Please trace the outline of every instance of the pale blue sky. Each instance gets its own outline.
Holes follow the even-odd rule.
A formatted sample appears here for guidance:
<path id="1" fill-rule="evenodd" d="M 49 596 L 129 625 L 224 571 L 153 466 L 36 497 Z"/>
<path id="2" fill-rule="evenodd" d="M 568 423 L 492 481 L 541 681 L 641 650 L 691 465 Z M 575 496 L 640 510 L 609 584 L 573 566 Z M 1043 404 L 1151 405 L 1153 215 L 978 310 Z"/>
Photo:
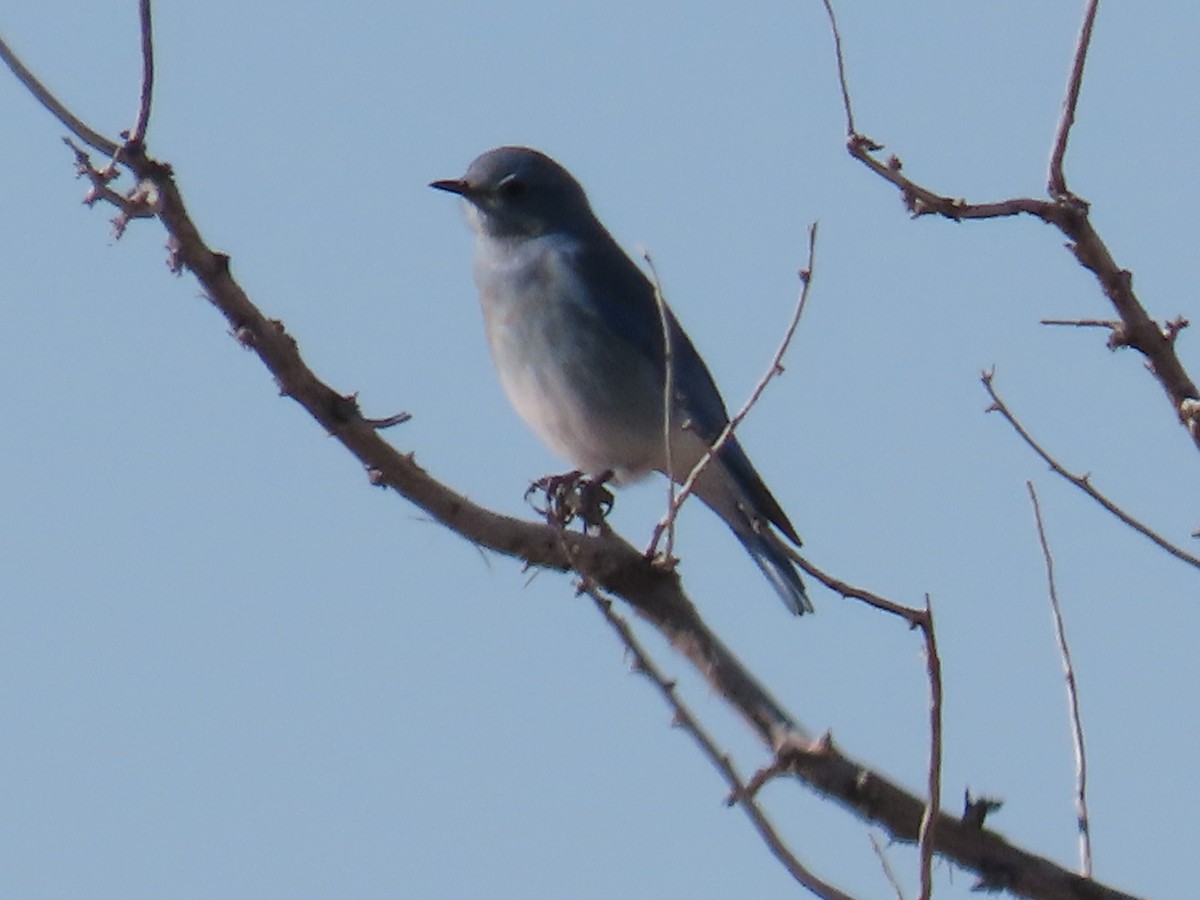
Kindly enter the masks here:
<path id="1" fill-rule="evenodd" d="M 1181 543 L 1196 527 L 1197 453 L 1133 353 L 1109 354 L 1099 332 L 1042 328 L 1040 317 L 1108 317 L 1104 298 L 1047 226 L 1022 220 L 962 225 L 906 218 L 894 191 L 847 157 L 829 31 L 818 0 L 708 10 L 689 3 L 449 3 L 247 4 L 218 1 L 157 6 L 158 79 L 149 149 L 174 166 L 196 221 L 264 312 L 283 320 L 318 374 L 380 416 L 405 408 L 415 418 L 389 436 L 435 475 L 491 507 L 520 514 L 528 480 L 562 468 L 509 410 L 490 369 L 469 272 L 470 237 L 455 201 L 426 188 L 498 143 L 526 143 L 552 153 L 583 181 L 599 214 L 628 249 L 652 251 L 668 297 L 735 407 L 767 365 L 795 300 L 809 222 L 821 226 L 813 294 L 786 369 L 743 429 L 745 444 L 823 568 L 903 602 L 935 601 L 946 683 L 945 806 L 956 809 L 964 787 L 1007 800 L 991 824 L 1021 845 L 1073 866 L 1072 760 L 1062 683 L 1025 479 L 1038 485 L 1078 668 L 1089 744 L 1096 872 L 1105 882 L 1153 897 L 1187 894 L 1196 796 L 1199 579 L 1049 474 L 987 406 L 978 373 L 996 365 L 998 390 L 1060 458 Z M 166 271 L 161 227 L 142 221 L 114 244 L 105 208 L 85 209 L 60 127 L 8 77 L 0 77 L 7 182 L 0 290 L 0 457 L 0 896 L 16 897 L 782 897 L 796 892 L 649 686 L 629 674 L 620 645 L 567 579 L 481 553 L 368 482 L 355 461 L 277 390 L 187 278 Z M 1039 193 L 1082 4 L 839 3 L 858 124 L 932 188 L 976 200 Z M 1155 317 L 1196 316 L 1192 248 L 1198 183 L 1185 156 L 1198 139 L 1192 107 L 1200 13 L 1188 4 L 1144 10 L 1102 6 L 1066 174 Z M 844 750 L 915 789 L 924 782 L 927 690 L 918 638 L 893 621 L 813 588 L 818 615 L 793 622 L 723 524 L 699 506 L 683 514 L 678 545 L 686 587 L 709 620 L 810 731 L 831 729 Z M 135 5 L 48 0 L 0 12 L 0 31 L 78 114 L 110 135 L 132 125 L 139 72 Z M 764 795 L 782 833 L 812 868 L 859 897 L 890 895 L 862 823 L 788 783 Z M 660 659 L 748 772 L 765 762 L 761 748 L 652 637 Z M 659 481 L 620 494 L 613 524 L 643 545 L 665 502 Z M 939 866 L 939 897 L 967 897 L 972 878 Z M 888 855 L 912 894 L 915 854 L 897 846 Z M 1184 332 L 1179 352 L 1195 371 L 1195 337 Z"/>

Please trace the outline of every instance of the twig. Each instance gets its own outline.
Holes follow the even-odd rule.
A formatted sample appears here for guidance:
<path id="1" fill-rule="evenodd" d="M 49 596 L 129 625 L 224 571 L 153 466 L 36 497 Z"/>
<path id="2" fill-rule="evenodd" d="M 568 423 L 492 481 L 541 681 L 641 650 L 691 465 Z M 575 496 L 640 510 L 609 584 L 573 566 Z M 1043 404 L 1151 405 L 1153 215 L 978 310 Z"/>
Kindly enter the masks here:
<path id="1" fill-rule="evenodd" d="M 648 251 L 643 251 L 643 257 L 650 271 L 663 339 L 664 376 L 663 399 L 663 437 L 668 489 L 667 500 L 668 512 L 665 531 L 666 541 L 663 553 L 666 562 L 669 566 L 674 554 L 676 491 L 675 473 L 672 456 L 672 415 L 674 400 L 673 346 L 670 317 L 655 264 Z M 647 551 L 648 555 L 653 555 L 662 529 L 656 529 Z"/>
<path id="2" fill-rule="evenodd" d="M 1089 0 L 1085 10 L 1084 17 L 1076 47 L 1067 89 L 1050 159 L 1047 187 L 1048 194 L 1055 198 L 1069 196 L 1063 169 L 1063 165 L 1070 131 L 1075 121 L 1075 114 L 1081 87 L 1084 68 L 1093 30 L 1099 0 Z"/>
<path id="3" fill-rule="evenodd" d="M 4 40 L 0 37 L 0 56 L 14 74 L 44 107 L 78 138 L 106 156 L 115 156 L 121 146 L 100 134 L 85 124 L 66 108 L 24 65 L 15 55 Z"/>
<path id="4" fill-rule="evenodd" d="M 993 384 L 994 372 L 985 370 L 980 379 L 992 400 L 987 412 L 999 412 L 1029 447 L 1050 466 L 1054 472 L 1076 486 L 1125 524 L 1146 537 L 1174 557 L 1199 569 L 1200 559 L 1176 546 L 1125 512 L 1091 485 L 1089 476 L 1073 474 L 1066 469 L 1039 444 L 1015 417 L 998 395 Z"/>
<path id="5" fill-rule="evenodd" d="M 732 437 L 736 429 L 757 403 L 770 381 L 784 371 L 782 361 L 794 336 L 807 301 L 815 259 L 815 243 L 819 226 L 815 221 L 809 228 L 807 264 L 799 273 L 802 285 L 796 306 L 783 338 L 768 368 L 742 407 L 731 419 L 682 484 L 665 516 L 657 525 L 650 540 L 650 547 L 655 547 L 663 532 L 674 520 L 683 504 L 693 492 L 697 481 L 714 458 Z"/>
<path id="6" fill-rule="evenodd" d="M 839 82 L 847 124 L 847 136 L 852 137 L 857 135 L 845 71 L 844 55 L 841 34 L 831 0 L 823 0 L 824 5 L 830 24 L 834 45 Z"/>
<path id="7" fill-rule="evenodd" d="M 1053 326 L 1092 327 L 1112 329 L 1119 327 L 1121 323 L 1116 320 L 1090 319 L 1042 319 L 1039 324 Z"/>
<path id="8" fill-rule="evenodd" d="M 920 610 L 902 605 L 873 593 L 850 585 L 823 572 L 790 548 L 786 548 L 790 556 L 804 571 L 844 597 L 859 600 L 875 608 L 902 618 L 912 627 L 921 629 L 926 649 L 926 665 L 930 688 L 930 744 L 927 789 L 928 798 L 923 810 L 918 831 L 918 836 L 921 900 L 927 900 L 932 894 L 932 864 L 936 841 L 935 830 L 940 811 L 940 795 L 942 756 L 942 723 L 943 689 L 940 663 L 930 597 L 926 593 L 924 610 Z"/>
<path id="9" fill-rule="evenodd" d="M 1042 319 L 1039 324 L 1051 326 L 1060 326 L 1080 328 L 1106 328 L 1109 332 L 1106 344 L 1109 349 L 1114 351 L 1122 347 L 1129 346 L 1130 342 L 1124 323 L 1119 320 L 1081 319 Z M 1169 336 L 1172 342 L 1179 329 L 1175 329 Z"/>
<path id="10" fill-rule="evenodd" d="M 69 137 L 63 137 L 62 140 L 74 153 L 77 177 L 87 178 L 91 186 L 83 201 L 89 207 L 100 201 L 106 201 L 121 210 L 122 214 L 134 217 L 134 212 L 127 208 L 130 204 L 124 195 L 112 189 L 109 184 L 120 176 L 120 170 L 111 163 L 103 170 L 97 170 L 91 163 L 90 156 Z M 144 217 L 152 217 L 156 213 L 147 207 Z"/>
<path id="11" fill-rule="evenodd" d="M 884 848 L 874 833 L 869 833 L 869 838 L 873 849 L 880 862 L 884 872 L 885 877 L 895 893 L 898 900 L 906 900 L 902 889 L 886 855 Z"/>
<path id="12" fill-rule="evenodd" d="M 363 417 L 363 422 L 369 426 L 378 429 L 387 429 L 407 422 L 412 419 L 412 414 L 406 411 L 388 416 L 379 418 L 371 418 Z"/>
<path id="13" fill-rule="evenodd" d="M 937 646 L 930 595 L 925 595 L 925 608 L 920 610 L 905 606 L 868 591 L 850 585 L 823 572 L 790 548 L 784 548 L 804 571 L 844 597 L 859 600 L 875 608 L 902 618 L 912 627 L 920 628 L 926 647 L 926 662 L 930 688 L 930 747 L 927 786 L 928 798 L 922 813 L 918 834 L 921 899 L 926 900 L 932 895 L 932 861 L 936 844 L 935 829 L 940 809 L 940 791 L 942 756 L 942 720 L 943 692 L 940 659 Z"/>
<path id="14" fill-rule="evenodd" d="M 145 137 L 150 115 L 154 78 L 154 62 L 151 9 L 151 0 L 139 0 L 139 11 L 141 46 L 143 69 L 138 111 L 134 127 L 128 135 L 128 141 L 135 143 L 142 143 Z"/>
<path id="15" fill-rule="evenodd" d="M 818 568 L 790 547 L 784 547 L 789 557 L 807 573 L 819 581 L 831 590 L 848 599 L 855 599 L 875 608 L 904 619 L 910 627 L 923 627 L 925 615 L 923 611 L 894 602 L 872 592 L 853 586 L 830 575 Z"/>
<path id="16" fill-rule="evenodd" d="M 1169 342 L 1173 343 L 1183 329 L 1190 327 L 1190 321 L 1185 317 L 1181 315 L 1167 322 L 1163 328 L 1163 333 L 1165 337 Z"/>
<path id="17" fill-rule="evenodd" d="M 929 900 L 933 892 L 932 869 L 937 818 L 940 808 L 941 778 L 943 740 L 942 733 L 943 683 L 930 597 L 928 592 L 925 596 L 925 608 L 920 626 L 926 645 L 926 662 L 930 688 L 930 745 L 927 789 L 928 798 L 920 826 L 918 838 L 921 900 Z"/>
<path id="18" fill-rule="evenodd" d="M 1082 875 L 1090 878 L 1092 873 L 1092 854 L 1086 790 L 1087 786 L 1087 765 L 1084 736 L 1079 705 L 1077 682 L 1073 666 L 1054 578 L 1053 559 L 1045 532 L 1038 497 L 1031 481 L 1026 481 L 1033 509 L 1038 536 L 1045 562 L 1049 596 L 1055 627 L 1055 632 L 1065 677 L 1072 728 L 1072 734 L 1076 768 L 1076 785 L 1075 802 L 1080 848 L 1080 870 Z"/>
<path id="19" fill-rule="evenodd" d="M 604 597 L 595 589 L 585 584 L 582 589 L 594 602 L 597 608 L 622 641 L 634 662 L 634 671 L 647 677 L 655 686 L 673 712 L 672 724 L 686 731 L 723 776 L 729 788 L 729 802 L 740 806 L 770 850 L 797 882 L 819 897 L 837 900 L 850 900 L 849 896 L 821 879 L 804 866 L 784 842 L 738 772 L 729 755 L 718 747 L 715 740 L 680 697 L 674 681 L 667 678 L 637 639 L 628 623 L 613 612 L 612 601 Z"/>
<path id="20" fill-rule="evenodd" d="M 91 206 L 101 201 L 109 202 L 121 212 L 112 219 L 114 237 L 120 240 L 132 219 L 156 217 L 160 211 L 157 192 L 149 181 L 139 181 L 127 194 L 121 194 L 109 187 L 110 183 L 119 177 L 120 173 L 117 162 L 125 148 L 121 149 L 103 170 L 98 170 L 91 164 L 90 157 L 67 136 L 62 141 L 74 152 L 77 176 L 87 178 L 91 185 L 83 201 L 86 205 Z"/>
<path id="21" fill-rule="evenodd" d="M 901 192 L 906 208 L 914 218 L 929 215 L 938 215 L 954 221 L 1000 218 L 1026 214 L 1051 222 L 1054 217 L 1054 203 L 1026 197 L 980 203 L 969 203 L 962 199 L 939 194 L 916 183 L 903 174 L 901 161 L 893 155 L 885 162 L 880 162 L 871 154 L 883 148 L 870 139 L 860 135 L 850 137 L 847 147 L 849 153 L 882 178 L 897 187 Z"/>

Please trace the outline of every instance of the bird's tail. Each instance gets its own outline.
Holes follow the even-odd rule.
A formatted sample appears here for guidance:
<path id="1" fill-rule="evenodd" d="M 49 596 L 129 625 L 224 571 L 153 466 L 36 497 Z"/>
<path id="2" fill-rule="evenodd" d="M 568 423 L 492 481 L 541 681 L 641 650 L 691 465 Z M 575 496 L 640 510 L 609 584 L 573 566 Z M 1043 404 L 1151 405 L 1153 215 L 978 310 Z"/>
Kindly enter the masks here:
<path id="1" fill-rule="evenodd" d="M 815 611 L 799 573 L 778 538 L 763 521 L 748 528 L 732 527 L 731 529 L 772 585 L 786 606 L 796 615 Z"/>
<path id="2" fill-rule="evenodd" d="M 800 576 L 783 542 L 783 538 L 772 526 L 799 546 L 800 540 L 788 519 L 755 470 L 736 441 L 730 440 L 717 460 L 704 471 L 696 482 L 696 494 L 723 519 L 775 589 L 786 606 L 796 615 L 815 611 Z"/>

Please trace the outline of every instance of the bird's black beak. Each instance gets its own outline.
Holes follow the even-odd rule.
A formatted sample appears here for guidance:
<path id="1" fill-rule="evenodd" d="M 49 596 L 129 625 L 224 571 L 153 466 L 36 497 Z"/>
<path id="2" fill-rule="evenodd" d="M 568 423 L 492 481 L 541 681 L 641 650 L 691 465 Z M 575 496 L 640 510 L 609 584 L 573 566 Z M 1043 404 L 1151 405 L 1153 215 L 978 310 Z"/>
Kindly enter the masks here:
<path id="1" fill-rule="evenodd" d="M 461 196 L 468 197 L 472 192 L 471 186 L 464 179 L 453 179 L 451 180 L 441 180 L 430 183 L 429 187 L 439 190 L 457 194 Z"/>

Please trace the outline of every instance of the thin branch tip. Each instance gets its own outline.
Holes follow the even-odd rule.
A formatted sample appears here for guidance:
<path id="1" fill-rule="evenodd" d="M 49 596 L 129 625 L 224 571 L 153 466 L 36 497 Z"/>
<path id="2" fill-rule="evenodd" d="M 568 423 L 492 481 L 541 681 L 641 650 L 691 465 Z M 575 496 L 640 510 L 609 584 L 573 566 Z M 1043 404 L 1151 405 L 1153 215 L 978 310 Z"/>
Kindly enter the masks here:
<path id="1" fill-rule="evenodd" d="M 412 414 L 406 411 L 401 412 L 382 418 L 364 418 L 363 420 L 367 425 L 376 430 L 383 430 L 409 421 L 413 418 Z"/>
<path id="2" fill-rule="evenodd" d="M 756 405 L 771 381 L 784 371 L 782 362 L 792 342 L 807 304 L 815 263 L 817 223 L 813 222 L 808 231 L 808 249 L 805 269 L 811 277 L 801 280 L 801 290 L 784 335 L 765 374 L 761 378 L 740 410 L 731 418 L 700 460 L 691 470 L 676 492 L 672 483 L 669 489 L 669 509 L 654 529 L 649 546 L 654 550 L 665 530 L 669 541 L 679 509 L 694 492 L 699 478 L 726 445 L 734 436 L 736 430 Z M 666 309 L 655 274 L 655 293 L 663 323 L 666 350 L 670 349 L 669 332 Z M 653 272 L 653 262 L 644 255 Z M 672 368 L 668 366 L 666 371 L 669 377 Z M 665 412 L 664 419 L 669 421 L 669 414 Z M 672 470 L 668 455 L 668 471 Z M 669 388 L 665 392 L 669 400 Z M 667 440 L 668 453 L 671 445 Z"/>
<path id="3" fill-rule="evenodd" d="M 1053 557 L 1045 530 L 1038 495 L 1031 480 L 1026 483 L 1034 515 L 1036 529 L 1045 565 L 1048 591 L 1058 648 L 1065 678 L 1076 770 L 1075 804 L 1080 844 L 1080 871 L 1083 876 L 1090 878 L 1092 873 L 1092 848 L 1090 838 L 1087 792 L 1087 759 L 1076 676 L 1066 635 L 1063 615 L 1055 581 Z"/>
<path id="4" fill-rule="evenodd" d="M 1099 0 L 1088 0 L 1078 38 L 1061 113 L 1052 149 L 1047 180 L 1047 192 L 1053 198 L 1069 198 L 1073 196 L 1068 189 L 1063 169 L 1070 131 L 1074 124 L 1086 60 L 1091 41 Z"/>
<path id="5" fill-rule="evenodd" d="M 151 0 L 139 0 L 140 43 L 142 56 L 142 77 L 138 108 L 134 127 L 127 137 L 127 143 L 139 147 L 143 144 L 150 119 L 154 80 L 154 60 L 152 28 Z"/>
<path id="6" fill-rule="evenodd" d="M 992 401 L 991 411 L 998 412 L 1009 424 L 1022 441 L 1058 475 L 1078 487 L 1107 511 L 1133 530 L 1141 534 L 1172 556 L 1200 570 L 1200 558 L 1181 549 L 1132 516 L 1091 485 L 1089 474 L 1075 474 L 1068 470 L 1038 442 L 1023 424 L 1009 409 L 996 390 L 991 378 L 985 377 L 982 382 Z"/>

